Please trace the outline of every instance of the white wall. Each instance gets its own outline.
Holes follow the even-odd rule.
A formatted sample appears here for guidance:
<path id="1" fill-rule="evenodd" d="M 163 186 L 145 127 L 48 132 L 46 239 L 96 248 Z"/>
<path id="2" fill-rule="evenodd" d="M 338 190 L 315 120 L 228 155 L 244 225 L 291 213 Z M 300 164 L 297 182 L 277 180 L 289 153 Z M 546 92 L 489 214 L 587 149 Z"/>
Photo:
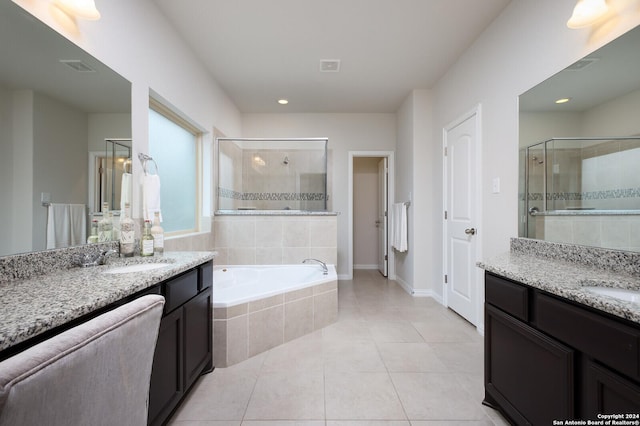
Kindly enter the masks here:
<path id="1" fill-rule="evenodd" d="M 611 0 L 607 3 L 616 11 L 629 7 L 626 13 L 604 25 L 580 30 L 570 30 L 565 26 L 575 4 L 575 0 L 513 1 L 433 88 L 435 111 L 432 138 L 431 155 L 438 158 L 442 139 L 442 128 L 479 103 L 482 105 L 482 153 L 483 163 L 482 222 L 477 227 L 482 236 L 482 257 L 487 258 L 509 250 L 509 239 L 517 235 L 518 130 L 518 95 L 638 24 L 640 20 L 640 12 L 636 2 L 631 3 L 627 0 Z M 442 253 L 435 249 L 433 264 L 437 266 L 432 272 L 435 293 L 442 293 Z M 432 237 L 434 245 L 440 246 L 442 239 L 440 215 L 435 215 L 433 228 L 440 231 Z M 491 182 L 494 177 L 501 178 L 501 193 L 491 194 Z M 438 199 L 442 200 L 441 180 L 434 187 Z M 435 175 L 442 176 L 442 166 L 440 161 L 435 163 L 439 170 Z M 429 182 L 415 182 L 419 185 Z"/>
<path id="2" fill-rule="evenodd" d="M 44 250 L 46 246 L 47 209 L 41 205 L 41 192 L 50 193 L 51 202 L 58 203 L 87 204 L 87 179 L 88 171 L 87 155 L 88 119 L 87 114 L 47 96 L 36 93 L 34 97 L 33 130 L 33 186 L 30 190 L 32 198 L 33 213 L 32 236 L 32 250 Z"/>
<path id="3" fill-rule="evenodd" d="M 441 180 L 441 176 L 436 176 L 434 162 L 441 161 L 441 157 L 435 156 L 430 148 L 433 110 L 432 95 L 429 90 L 414 90 L 403 103 L 397 114 L 396 181 L 395 202 L 412 201 L 407 213 L 408 227 L 408 250 L 403 253 L 395 253 L 396 279 L 416 295 L 432 295 L 432 285 L 430 272 L 434 269 L 432 252 L 438 248 L 433 238 L 433 217 L 439 215 L 440 205 L 434 197 L 434 185 Z"/>
<path id="4" fill-rule="evenodd" d="M 13 154 L 11 121 L 13 105 L 11 91 L 0 85 L 0 152 L 3 152 L 0 156 L 0 193 L 3 197 L 1 201 L 2 207 L 0 210 L 0 255 L 10 253 L 12 238 L 10 225 L 12 218 L 12 211 L 8 206 L 11 201 L 12 195 L 12 185 L 13 167 L 12 162 Z"/>
<path id="5" fill-rule="evenodd" d="M 212 144 L 212 134 L 214 126 L 226 134 L 241 134 L 241 123 L 239 111 L 189 48 L 177 34 L 151 0 L 112 0 L 96 2 L 102 16 L 99 21 L 77 21 L 77 28 L 64 27 L 50 15 L 49 3 L 26 0 L 13 0 L 18 4 L 123 76 L 132 83 L 132 137 L 134 141 L 134 159 L 141 152 L 148 153 L 148 115 L 149 95 L 152 90 L 208 133 L 203 140 L 207 150 Z M 141 217 L 140 188 L 133 187 L 134 217 Z M 141 173 L 141 163 L 134 160 L 134 175 Z"/>
<path id="6" fill-rule="evenodd" d="M 378 243 L 378 230 L 376 223 L 379 203 L 378 196 L 378 163 L 383 159 L 374 157 L 355 157 L 353 167 L 353 257 L 354 269 L 372 269 L 377 267 L 379 250 Z"/>
<path id="7" fill-rule="evenodd" d="M 640 90 L 637 90 L 591 109 L 583 113 L 583 123 L 581 136 L 619 136 L 640 135 L 640 120 L 638 120 L 638 111 L 640 107 Z"/>
<path id="8" fill-rule="evenodd" d="M 93 113 L 88 115 L 88 151 L 92 151 L 105 152 L 105 139 L 110 138 L 123 138 L 121 139 L 131 138 L 131 114 L 123 113 Z"/>
<path id="9" fill-rule="evenodd" d="M 329 157 L 328 184 L 330 197 L 329 209 L 341 213 L 338 217 L 338 275 L 345 276 L 351 273 L 347 270 L 348 256 L 348 193 L 347 188 L 349 151 L 394 151 L 396 143 L 396 114 L 336 114 L 244 114 L 242 119 L 243 137 L 328 137 Z"/>

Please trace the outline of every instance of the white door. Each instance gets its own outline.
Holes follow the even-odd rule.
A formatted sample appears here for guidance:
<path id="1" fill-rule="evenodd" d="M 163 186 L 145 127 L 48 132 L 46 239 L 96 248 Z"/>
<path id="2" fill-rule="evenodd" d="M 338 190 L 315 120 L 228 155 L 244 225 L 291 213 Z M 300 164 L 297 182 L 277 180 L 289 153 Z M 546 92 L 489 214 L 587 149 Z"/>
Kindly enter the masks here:
<path id="1" fill-rule="evenodd" d="M 475 326 L 477 322 L 477 309 L 479 293 L 476 280 L 476 252 L 477 248 L 476 199 L 476 153 L 478 138 L 476 130 L 477 113 L 473 113 L 469 117 L 445 130 L 446 204 L 445 268 L 447 288 L 447 305 Z"/>
<path id="2" fill-rule="evenodd" d="M 388 226 L 387 202 L 388 196 L 388 176 L 387 158 L 385 157 L 378 162 L 378 201 L 376 226 L 378 229 L 378 268 L 382 275 L 386 277 L 388 276 L 388 254 L 387 250 Z"/>

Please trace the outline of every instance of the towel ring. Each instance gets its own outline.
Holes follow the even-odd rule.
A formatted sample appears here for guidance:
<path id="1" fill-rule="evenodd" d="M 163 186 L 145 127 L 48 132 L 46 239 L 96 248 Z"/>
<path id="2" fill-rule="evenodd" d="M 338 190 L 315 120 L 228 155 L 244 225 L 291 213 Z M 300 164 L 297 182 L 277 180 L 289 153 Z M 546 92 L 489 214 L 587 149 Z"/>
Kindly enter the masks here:
<path id="1" fill-rule="evenodd" d="M 142 164 L 144 173 L 147 175 L 149 174 L 149 170 L 147 168 L 147 164 L 149 161 L 152 162 L 155 168 L 155 175 L 159 174 L 159 169 L 157 165 L 157 164 L 153 158 L 143 153 L 138 153 L 138 157 Z"/>
<path id="2" fill-rule="evenodd" d="M 132 174 L 132 163 L 131 158 L 127 158 L 123 163 L 123 167 L 124 173 Z"/>

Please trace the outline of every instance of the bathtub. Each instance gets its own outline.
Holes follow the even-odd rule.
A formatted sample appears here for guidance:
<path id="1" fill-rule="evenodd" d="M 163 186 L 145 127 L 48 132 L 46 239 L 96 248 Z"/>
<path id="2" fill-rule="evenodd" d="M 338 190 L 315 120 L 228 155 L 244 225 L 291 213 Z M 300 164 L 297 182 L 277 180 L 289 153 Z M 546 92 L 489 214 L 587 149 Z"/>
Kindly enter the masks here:
<path id="1" fill-rule="evenodd" d="M 215 266 L 213 273 L 214 355 L 214 366 L 219 367 L 230 366 L 291 340 L 320 329 L 336 321 L 337 317 L 337 275 L 334 265 L 328 265 L 328 274 L 324 275 L 320 265 L 315 264 L 293 265 L 232 266 Z"/>
<path id="2" fill-rule="evenodd" d="M 324 276 L 321 266 L 316 264 L 305 264 L 303 265 L 277 265 L 255 266 L 219 266 L 214 268 L 213 277 L 213 308 L 228 307 L 269 297 L 279 294 L 338 280 L 334 265 L 327 265 L 328 274 Z"/>

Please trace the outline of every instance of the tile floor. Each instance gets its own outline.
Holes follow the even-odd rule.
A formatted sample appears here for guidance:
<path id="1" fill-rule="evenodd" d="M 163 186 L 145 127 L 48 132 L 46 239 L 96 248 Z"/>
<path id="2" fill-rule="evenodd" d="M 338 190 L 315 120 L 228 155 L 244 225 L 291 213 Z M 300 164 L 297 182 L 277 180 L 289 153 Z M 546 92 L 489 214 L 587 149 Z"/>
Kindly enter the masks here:
<path id="1" fill-rule="evenodd" d="M 480 404 L 483 397 L 483 339 L 471 325 L 430 298 L 412 298 L 395 282 L 386 280 L 377 271 L 357 270 L 353 281 L 339 281 L 339 321 L 314 333 L 290 342 L 228 368 L 218 368 L 200 379 L 168 424 L 175 426 L 268 426 L 274 425 L 317 426 L 385 425 L 389 426 L 464 425 L 508 425 L 497 412 Z"/>

